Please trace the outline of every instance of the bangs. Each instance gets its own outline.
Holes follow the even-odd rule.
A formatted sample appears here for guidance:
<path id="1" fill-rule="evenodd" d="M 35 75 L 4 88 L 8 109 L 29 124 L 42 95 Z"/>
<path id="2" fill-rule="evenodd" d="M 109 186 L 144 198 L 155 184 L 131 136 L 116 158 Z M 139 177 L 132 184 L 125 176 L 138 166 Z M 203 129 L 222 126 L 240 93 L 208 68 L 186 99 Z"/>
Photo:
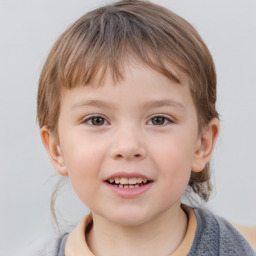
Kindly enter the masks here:
<path id="1" fill-rule="evenodd" d="M 125 66 L 132 63 L 139 62 L 143 64 L 147 67 L 151 68 L 159 72 L 178 83 L 180 83 L 177 73 L 173 71 L 173 65 L 164 60 L 164 58 L 158 55 L 144 43 L 140 41 L 127 44 L 127 41 L 120 44 L 112 49 L 107 48 L 107 50 L 100 51 L 96 54 L 91 55 L 90 51 L 87 53 L 74 53 L 70 60 L 66 64 L 63 68 L 62 72 L 63 76 L 59 82 L 64 88 L 69 89 L 76 87 L 78 85 L 87 85 L 95 82 L 99 85 L 101 85 L 108 70 L 111 73 L 114 83 L 118 82 L 121 79 L 123 79 L 124 75 Z M 169 63 L 167 65 L 163 63 Z"/>
<path id="2" fill-rule="evenodd" d="M 71 89 L 79 85 L 85 85 L 96 81 L 100 84 L 107 70 L 111 72 L 114 82 L 123 79 L 124 67 L 127 63 L 137 60 L 141 62 L 145 65 L 161 73 L 175 82 L 180 83 L 180 80 L 173 68 L 175 68 L 183 72 L 188 73 L 187 68 L 186 56 L 181 54 L 181 50 L 184 52 L 177 38 L 162 30 L 143 20 L 147 18 L 143 16 L 139 18 L 134 15 L 128 10 L 111 12 L 111 8 L 107 11 L 98 15 L 89 13 L 80 19 L 61 36 L 57 42 L 54 50 L 56 58 L 56 65 L 57 71 L 56 84 L 67 89 Z M 170 29 L 170 23 L 166 22 L 166 30 Z"/>

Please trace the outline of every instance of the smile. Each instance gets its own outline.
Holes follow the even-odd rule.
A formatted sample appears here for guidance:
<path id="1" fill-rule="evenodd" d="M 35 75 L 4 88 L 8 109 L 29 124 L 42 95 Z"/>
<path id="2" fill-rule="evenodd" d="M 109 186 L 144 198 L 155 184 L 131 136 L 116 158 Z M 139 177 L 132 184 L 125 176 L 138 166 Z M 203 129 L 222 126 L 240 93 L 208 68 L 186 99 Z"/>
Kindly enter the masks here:
<path id="1" fill-rule="evenodd" d="M 139 177 L 139 178 L 134 177 L 130 178 L 124 177 L 115 177 L 117 178 L 112 178 L 106 181 L 110 184 L 117 187 L 122 188 L 130 189 L 135 188 L 139 188 L 151 182 L 151 181 L 148 180 L 144 178 Z"/>

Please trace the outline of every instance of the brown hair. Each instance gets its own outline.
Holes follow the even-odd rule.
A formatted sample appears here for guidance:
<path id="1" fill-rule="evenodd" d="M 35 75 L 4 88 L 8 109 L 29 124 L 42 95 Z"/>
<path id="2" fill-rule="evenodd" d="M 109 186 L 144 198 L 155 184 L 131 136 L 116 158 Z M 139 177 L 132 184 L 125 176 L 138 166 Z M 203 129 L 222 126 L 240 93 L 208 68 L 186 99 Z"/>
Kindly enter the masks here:
<path id="1" fill-rule="evenodd" d="M 197 110 L 199 127 L 200 131 L 213 118 L 219 116 L 215 108 L 216 96 L 216 75 L 213 61 L 210 52 L 195 29 L 184 19 L 172 12 L 158 5 L 142 0 L 123 0 L 94 10 L 83 16 L 78 20 L 61 35 L 53 47 L 42 70 L 39 83 L 37 115 L 40 127 L 45 126 L 57 135 L 58 118 L 60 110 L 60 93 L 62 88 L 70 89 L 82 84 L 86 85 L 96 79 L 102 80 L 107 69 L 111 71 L 114 81 L 123 78 L 123 68 L 126 62 L 135 57 L 151 68 L 161 73 L 170 79 L 180 83 L 180 79 L 170 67 L 174 67 L 187 76 L 190 82 L 190 90 Z M 204 200 L 208 200 L 211 189 L 209 163 L 200 173 L 192 173 L 188 186 Z"/>

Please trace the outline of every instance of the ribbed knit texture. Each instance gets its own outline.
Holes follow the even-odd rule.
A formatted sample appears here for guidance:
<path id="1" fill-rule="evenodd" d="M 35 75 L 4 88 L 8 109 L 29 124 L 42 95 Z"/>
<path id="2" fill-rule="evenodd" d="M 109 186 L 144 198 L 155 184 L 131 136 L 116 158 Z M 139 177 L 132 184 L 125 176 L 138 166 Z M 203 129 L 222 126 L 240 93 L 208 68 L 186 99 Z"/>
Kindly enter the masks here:
<path id="1" fill-rule="evenodd" d="M 196 255 L 205 256 L 255 256 L 256 254 L 245 239 L 241 235 L 232 225 L 223 218 L 214 216 L 212 213 L 206 210 L 198 209 L 194 209 L 195 213 L 197 217 L 197 230 L 193 244 L 188 256 L 198 256 Z"/>
<path id="2" fill-rule="evenodd" d="M 194 209 L 196 217 L 197 223 L 197 227 L 193 243 L 190 250 L 188 254 L 184 250 L 184 254 L 178 254 L 184 256 L 249 256 L 256 256 L 256 254 L 248 243 L 236 229 L 228 222 L 224 219 L 220 217 L 213 215 L 210 211 L 203 209 Z M 40 256 L 64 256 L 65 245 L 68 235 L 66 234 L 60 240 L 52 241 L 52 243 L 45 248 L 43 252 Z M 88 252 L 80 254 L 75 254 L 75 256 L 82 256 L 93 255 L 89 250 Z M 86 241 L 84 238 L 84 244 Z M 155 256 L 161 256 L 160 254 Z"/>

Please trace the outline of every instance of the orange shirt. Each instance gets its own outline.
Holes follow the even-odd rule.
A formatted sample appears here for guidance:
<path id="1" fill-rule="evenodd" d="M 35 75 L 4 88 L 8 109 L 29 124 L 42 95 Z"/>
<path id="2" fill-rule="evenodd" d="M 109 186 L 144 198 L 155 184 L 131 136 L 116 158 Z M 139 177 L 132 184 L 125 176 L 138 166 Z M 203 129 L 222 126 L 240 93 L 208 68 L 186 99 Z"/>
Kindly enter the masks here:
<path id="1" fill-rule="evenodd" d="M 86 239 L 86 231 L 92 224 L 92 215 L 90 214 L 83 218 L 74 230 L 70 233 L 66 242 L 65 249 L 65 256 L 75 256 L 79 255 L 94 256 L 94 255 L 90 250 L 87 244 Z M 189 206 L 181 205 L 188 217 L 188 225 L 187 230 L 185 236 L 183 240 L 179 246 L 170 256 L 186 256 L 190 250 L 191 246 L 192 246 L 196 231 L 197 227 L 197 223 L 196 216 L 192 208 L 188 207 Z"/>

